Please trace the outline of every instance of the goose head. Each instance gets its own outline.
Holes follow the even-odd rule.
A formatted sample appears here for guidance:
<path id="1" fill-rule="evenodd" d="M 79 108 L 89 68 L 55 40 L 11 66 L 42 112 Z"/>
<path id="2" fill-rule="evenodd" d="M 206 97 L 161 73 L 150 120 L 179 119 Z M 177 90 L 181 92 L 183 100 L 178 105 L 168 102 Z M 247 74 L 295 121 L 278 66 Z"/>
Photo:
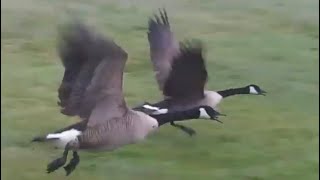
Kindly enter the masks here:
<path id="1" fill-rule="evenodd" d="M 261 89 L 258 85 L 252 84 L 250 86 L 249 84 L 246 88 L 248 92 L 248 94 L 261 95 L 265 96 L 267 92 Z"/>
<path id="2" fill-rule="evenodd" d="M 218 121 L 218 116 L 227 116 L 224 114 L 222 114 L 215 110 L 210 106 L 200 106 L 199 109 L 199 118 L 208 119 L 214 120 L 219 122 L 222 123 L 219 119 Z"/>

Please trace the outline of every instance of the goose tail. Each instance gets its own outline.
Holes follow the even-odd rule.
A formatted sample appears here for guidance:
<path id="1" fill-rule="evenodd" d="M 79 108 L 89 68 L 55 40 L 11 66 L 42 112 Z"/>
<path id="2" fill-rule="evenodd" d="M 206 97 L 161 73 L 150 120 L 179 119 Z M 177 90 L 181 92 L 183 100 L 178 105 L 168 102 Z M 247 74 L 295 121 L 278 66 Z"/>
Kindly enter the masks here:
<path id="1" fill-rule="evenodd" d="M 32 142 L 44 142 L 50 140 L 56 140 L 60 138 L 56 137 L 49 138 L 46 136 L 38 136 L 34 137 L 31 141 Z"/>

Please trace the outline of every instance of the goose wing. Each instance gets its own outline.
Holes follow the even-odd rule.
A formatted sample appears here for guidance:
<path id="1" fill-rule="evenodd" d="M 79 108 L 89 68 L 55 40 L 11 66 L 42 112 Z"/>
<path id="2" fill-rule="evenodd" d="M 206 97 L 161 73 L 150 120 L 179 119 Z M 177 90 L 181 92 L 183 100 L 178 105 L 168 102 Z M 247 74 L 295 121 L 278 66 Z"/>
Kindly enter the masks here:
<path id="1" fill-rule="evenodd" d="M 167 78 L 171 70 L 172 57 L 177 54 L 179 49 L 179 45 L 170 29 L 170 25 L 168 19 L 166 11 L 164 9 L 159 11 L 160 15 L 154 15 L 154 18 L 149 18 L 148 35 L 148 39 L 150 47 L 150 53 L 151 59 L 155 73 L 155 76 L 159 86 L 160 90 L 163 90 L 164 85 Z"/>
<path id="2" fill-rule="evenodd" d="M 200 42 L 192 41 L 194 42 L 188 41 L 190 42 L 181 43 L 180 47 L 180 51 L 179 55 L 173 58 L 172 68 L 163 89 L 163 95 L 171 97 L 175 99 L 183 99 L 196 100 L 204 97 L 204 87 L 207 81 L 208 77 L 207 71 L 206 69 L 205 60 L 202 53 L 204 51 Z"/>
<path id="3" fill-rule="evenodd" d="M 115 44 L 112 40 L 108 39 L 97 33 L 95 33 L 88 27 L 80 23 L 75 23 L 67 26 L 61 33 L 61 40 L 59 46 L 59 53 L 65 69 L 64 75 L 58 91 L 60 100 L 59 104 L 62 108 L 61 112 L 66 115 L 71 116 L 79 116 L 84 119 L 89 119 L 88 125 L 92 125 L 104 120 L 122 116 L 126 113 L 127 109 L 122 92 L 122 83 L 123 71 L 127 58 L 127 54 L 122 48 Z"/>

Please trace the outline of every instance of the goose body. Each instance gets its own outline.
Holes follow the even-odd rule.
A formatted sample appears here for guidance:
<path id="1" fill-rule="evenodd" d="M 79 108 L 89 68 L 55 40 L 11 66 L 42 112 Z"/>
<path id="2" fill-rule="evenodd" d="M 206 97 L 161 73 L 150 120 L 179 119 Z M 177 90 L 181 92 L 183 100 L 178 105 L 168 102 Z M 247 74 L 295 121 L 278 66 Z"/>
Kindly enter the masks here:
<path id="1" fill-rule="evenodd" d="M 203 48 L 200 42 L 192 41 L 180 43 L 176 40 L 170 28 L 170 25 L 166 11 L 164 10 L 160 10 L 160 14 L 149 19 L 148 35 L 148 39 L 150 47 L 150 57 L 153 67 L 158 85 L 164 96 L 164 99 L 156 103 L 146 103 L 132 108 L 149 114 L 158 113 L 157 108 L 166 109 L 170 112 L 178 110 L 184 110 L 201 105 L 206 105 L 215 108 L 224 99 L 236 95 L 245 94 L 264 95 L 266 92 L 262 90 L 259 86 L 253 84 L 238 88 L 234 88 L 218 91 L 214 91 L 206 90 L 205 87 L 208 79 L 208 75 L 205 64 L 205 60 L 203 56 Z M 181 128 L 190 135 L 194 135 L 195 131 L 182 125 L 177 126 L 173 121 L 171 125 Z"/>
<path id="2" fill-rule="evenodd" d="M 109 150 L 113 150 L 125 145 L 136 143 L 145 139 L 147 136 L 158 128 L 158 121 L 155 119 L 141 112 L 137 112 L 135 111 L 129 110 L 126 115 L 122 118 L 118 118 L 109 120 L 105 124 L 98 126 L 100 127 L 87 128 L 79 138 L 79 142 L 80 146 L 79 149 L 88 149 Z M 93 136 L 98 138 L 92 138 Z"/>
<path id="3" fill-rule="evenodd" d="M 61 113 L 68 116 L 79 116 L 82 121 L 43 136 L 34 137 L 33 141 L 42 142 L 54 142 L 56 147 L 64 148 L 63 156 L 49 163 L 47 167 L 47 172 L 50 173 L 61 167 L 66 163 L 68 152 L 73 150 L 73 157 L 69 163 L 64 168 L 68 176 L 73 171 L 79 162 L 80 158 L 78 154 L 78 150 L 105 150 L 110 151 L 132 143 L 136 143 L 144 139 L 150 134 L 157 130 L 160 126 L 169 122 L 203 118 L 217 120 L 218 112 L 208 106 L 200 106 L 181 111 L 172 112 L 162 111 L 165 109 L 157 109 L 157 113 L 149 115 L 143 112 L 133 110 L 128 108 L 124 99 L 122 89 L 123 70 L 127 59 L 127 53 L 120 47 L 111 40 L 106 38 L 101 35 L 90 30 L 90 28 L 80 23 L 71 24 L 61 31 L 61 41 L 59 45 L 59 54 L 65 69 L 64 75 L 60 86 L 58 90 L 59 100 L 58 104 L 61 108 Z"/>
<path id="4" fill-rule="evenodd" d="M 90 150 L 92 149 L 97 150 L 113 150 L 118 148 L 124 145 L 129 144 L 136 143 L 142 140 L 149 134 L 157 129 L 159 125 L 157 120 L 146 114 L 138 111 L 129 110 L 124 118 L 117 118 L 109 120 L 104 124 L 97 127 L 88 128 L 84 129 L 77 129 L 75 128 L 67 129 L 61 132 L 55 133 L 50 133 L 46 135 L 45 139 L 52 140 L 55 147 L 60 148 L 65 148 L 68 142 L 77 140 L 79 143 L 79 149 Z"/>
<path id="5" fill-rule="evenodd" d="M 184 110 L 203 105 L 213 107 L 213 108 L 217 106 L 223 98 L 221 95 L 214 91 L 204 91 L 204 97 L 205 98 L 192 100 L 191 102 L 188 102 L 188 99 L 177 99 L 179 100 L 168 98 L 163 100 L 159 102 L 153 104 L 147 103 L 147 102 L 140 106 L 138 106 L 132 109 L 138 110 L 144 112 L 148 114 L 156 114 L 161 111 L 173 112 L 178 111 Z"/>

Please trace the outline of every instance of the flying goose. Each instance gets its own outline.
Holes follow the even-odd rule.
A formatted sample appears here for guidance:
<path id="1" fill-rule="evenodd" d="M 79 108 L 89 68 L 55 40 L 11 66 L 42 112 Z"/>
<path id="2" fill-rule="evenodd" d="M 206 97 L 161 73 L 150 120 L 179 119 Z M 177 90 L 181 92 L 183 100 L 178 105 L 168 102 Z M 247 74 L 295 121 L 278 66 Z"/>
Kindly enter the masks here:
<path id="1" fill-rule="evenodd" d="M 149 19 L 148 34 L 148 39 L 150 47 L 150 56 L 158 85 L 164 96 L 164 99 L 159 102 L 152 104 L 146 102 L 134 108 L 133 109 L 145 112 L 150 114 L 158 112 L 159 108 L 163 110 L 173 111 L 182 110 L 201 105 L 207 105 L 214 108 L 225 98 L 236 95 L 244 94 L 265 95 L 266 92 L 264 91 L 258 86 L 254 84 L 238 88 L 234 88 L 218 91 L 210 91 L 204 89 L 208 78 L 205 62 L 203 55 L 203 48 L 200 42 L 186 42 L 178 43 L 171 30 L 167 14 L 165 9 L 160 10 L 160 16 L 156 15 L 152 18 Z M 171 122 L 170 124 L 181 129 L 190 135 L 196 133 L 193 129 Z"/>
<path id="2" fill-rule="evenodd" d="M 116 149 L 128 144 L 136 143 L 143 139 L 162 125 L 168 122 L 202 118 L 217 120 L 219 113 L 209 106 L 200 106 L 177 112 L 160 113 L 152 115 L 148 115 L 142 112 L 132 110 L 128 108 L 124 99 L 122 90 L 123 72 L 127 57 L 127 53 L 120 47 L 112 41 L 93 31 L 81 23 L 73 23 L 61 33 L 62 40 L 59 46 L 60 57 L 65 69 L 64 75 L 58 91 L 60 102 L 57 103 L 62 107 L 61 113 L 70 116 L 78 116 L 83 120 L 70 126 L 42 136 L 35 137 L 33 141 L 43 142 L 48 141 L 54 142 L 56 146 L 64 149 L 63 156 L 55 160 L 48 164 L 46 172 L 50 173 L 63 166 L 66 162 L 69 150 L 73 151 L 73 157 L 70 161 L 64 168 L 68 176 L 75 169 L 80 160 L 77 150 L 104 150 L 108 151 Z"/>

